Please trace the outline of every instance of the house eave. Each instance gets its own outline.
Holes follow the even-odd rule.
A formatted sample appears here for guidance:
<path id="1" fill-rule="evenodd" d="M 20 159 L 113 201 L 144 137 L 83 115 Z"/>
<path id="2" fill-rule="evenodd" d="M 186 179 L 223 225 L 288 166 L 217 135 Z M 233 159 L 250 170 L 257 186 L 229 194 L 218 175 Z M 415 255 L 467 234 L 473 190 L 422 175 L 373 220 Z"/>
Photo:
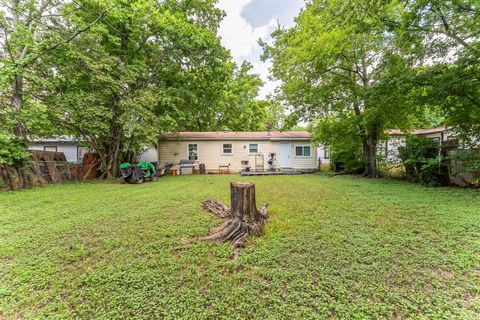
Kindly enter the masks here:
<path id="1" fill-rule="evenodd" d="M 311 139 L 309 138 L 273 138 L 266 137 L 258 138 L 238 137 L 232 138 L 234 137 L 216 138 L 195 138 L 167 137 L 168 138 L 163 137 L 165 138 L 160 138 L 159 142 L 166 141 L 311 141 Z"/>

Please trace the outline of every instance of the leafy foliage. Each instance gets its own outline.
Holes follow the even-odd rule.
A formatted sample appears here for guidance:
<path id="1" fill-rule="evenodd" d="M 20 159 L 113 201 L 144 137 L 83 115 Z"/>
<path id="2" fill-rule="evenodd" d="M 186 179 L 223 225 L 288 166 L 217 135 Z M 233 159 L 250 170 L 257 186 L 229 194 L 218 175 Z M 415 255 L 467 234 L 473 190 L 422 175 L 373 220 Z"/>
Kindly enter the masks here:
<path id="1" fill-rule="evenodd" d="M 378 140 L 383 130 L 387 128 L 411 126 L 414 104 L 407 104 L 402 108 L 398 108 L 396 102 L 402 99 L 403 87 L 399 79 L 411 62 L 402 56 L 395 45 L 395 39 L 386 25 L 381 22 L 382 18 L 387 19 L 397 14 L 399 7 L 397 2 L 367 2 L 358 0 L 342 1 L 310 1 L 297 18 L 295 27 L 285 30 L 279 29 L 273 34 L 275 41 L 272 46 L 265 45 L 265 57 L 273 60 L 273 74 L 275 78 L 282 81 L 280 98 L 293 107 L 293 116 L 302 120 L 310 120 L 325 116 L 337 118 L 338 131 L 348 129 L 339 136 L 343 142 L 348 136 L 352 139 L 351 143 L 361 140 L 362 158 L 366 166 L 365 174 L 373 177 L 377 177 L 376 162 L 376 152 Z M 354 125 L 353 130 L 346 126 L 347 122 Z M 318 122 L 318 127 L 327 122 Z"/>
<path id="2" fill-rule="evenodd" d="M 440 146 L 438 142 L 432 139 L 413 137 L 408 137 L 406 141 L 406 146 L 399 149 L 400 156 L 406 169 L 407 177 L 417 182 L 428 185 L 441 185 L 445 172 L 444 164 L 445 158 L 440 153 Z"/>
<path id="3" fill-rule="evenodd" d="M 71 135 L 88 142 L 99 154 L 106 176 L 114 176 L 119 162 L 128 161 L 143 147 L 156 145 L 159 134 L 169 131 L 189 130 L 204 131 L 226 127 L 235 130 L 261 130 L 278 125 L 278 107 L 270 101 L 255 101 L 262 82 L 257 75 L 251 73 L 251 65 L 244 63 L 237 69 L 227 50 L 221 45 L 217 30 L 224 13 L 216 7 L 216 1 L 194 0 L 170 1 L 104 1 L 96 0 L 63 2 L 57 1 L 8 1 L 0 9 L 0 21 L 4 34 L 0 35 L 3 51 L 0 51 L 0 83 L 5 94 L 1 96 L 0 127 L 21 137 L 34 136 Z"/>
<path id="4" fill-rule="evenodd" d="M 416 61 L 413 74 L 409 81 L 414 103 L 433 109 L 440 113 L 445 119 L 446 124 L 455 126 L 464 140 L 473 145 L 480 136 L 480 93 L 479 89 L 480 73 L 480 42 L 478 36 L 478 31 L 480 27 L 480 2 L 472 0 L 444 0 L 438 1 L 422 0 L 420 1 L 402 1 L 402 11 L 396 18 L 383 20 L 395 32 L 397 39 L 397 45 L 407 51 L 409 55 Z"/>
<path id="5" fill-rule="evenodd" d="M 454 152 L 449 153 L 449 158 L 451 162 L 450 167 L 452 168 L 451 173 L 454 176 L 458 176 L 461 180 L 465 173 L 473 175 L 471 181 L 463 179 L 465 184 L 474 187 L 480 187 L 480 149 L 461 149 Z"/>
<path id="6" fill-rule="evenodd" d="M 353 173 L 360 173 L 365 166 L 362 155 L 361 139 L 358 138 L 357 131 L 356 117 L 352 114 L 350 117 L 341 119 L 334 117 L 324 117 L 315 121 L 311 129 L 313 133 L 314 140 L 321 144 L 329 146 L 331 163 L 332 167 L 336 172 Z"/>
<path id="7" fill-rule="evenodd" d="M 250 73 L 252 67 L 246 63 L 237 69 L 217 35 L 217 30 L 224 13 L 215 7 L 216 1 L 193 0 L 177 1 L 102 1 L 94 0 L 66 3 L 54 1 L 44 2 L 11 0 L 1 10 L 0 22 L 5 35 L 0 36 L 3 45 L 0 57 L 2 88 L 6 94 L 0 97 L 1 108 L 0 117 L 2 129 L 23 137 L 32 136 L 72 135 L 88 142 L 98 152 L 107 176 L 113 176 L 120 162 L 127 161 L 144 146 L 156 145 L 159 134 L 169 131 L 188 130 L 209 130 L 225 127 L 235 130 L 259 130 L 275 126 L 278 108 L 268 101 L 255 101 L 261 82 L 258 76 Z"/>
<path id="8" fill-rule="evenodd" d="M 69 46 L 57 50 L 55 55 L 50 56 L 48 62 L 52 67 L 47 85 L 52 88 L 44 98 L 49 106 L 48 115 L 52 123 L 66 127 L 72 134 L 81 136 L 92 143 L 102 160 L 107 174 L 115 175 L 119 163 L 125 160 L 128 155 L 134 154 L 145 145 L 154 145 L 160 133 L 184 128 L 193 123 L 203 126 L 202 117 L 212 114 L 223 92 L 224 83 L 229 79 L 232 67 L 227 53 L 215 33 L 221 14 L 217 10 L 206 11 L 202 1 L 192 1 L 185 5 L 175 5 L 169 2 L 161 3 L 154 1 L 128 2 L 112 2 L 107 16 L 87 33 Z M 89 21 L 94 13 L 105 10 L 100 2 L 92 1 L 83 5 L 86 10 L 77 11 L 71 22 L 72 29 L 80 22 Z"/>
<path id="9" fill-rule="evenodd" d="M 478 149 L 477 150 L 473 149 L 462 149 L 457 151 L 456 150 L 455 154 L 450 156 L 450 158 L 457 160 L 459 160 L 465 163 L 465 166 L 462 168 L 466 171 L 464 172 L 476 173 L 480 173 L 480 153 Z"/>
<path id="10" fill-rule="evenodd" d="M 22 162 L 28 157 L 28 153 L 26 151 L 26 144 L 25 140 L 11 135 L 0 132 L 0 165 L 6 164 L 9 165 L 17 164 Z"/>
<path id="11" fill-rule="evenodd" d="M 263 82 L 257 74 L 251 73 L 253 67 L 250 63 L 244 62 L 234 71 L 233 76 L 226 89 L 223 104 L 223 108 L 218 111 L 218 118 L 211 129 L 216 130 L 228 129 L 234 131 L 264 131 L 268 129 L 280 129 L 283 116 L 283 109 L 279 104 L 272 100 L 256 100 Z"/>

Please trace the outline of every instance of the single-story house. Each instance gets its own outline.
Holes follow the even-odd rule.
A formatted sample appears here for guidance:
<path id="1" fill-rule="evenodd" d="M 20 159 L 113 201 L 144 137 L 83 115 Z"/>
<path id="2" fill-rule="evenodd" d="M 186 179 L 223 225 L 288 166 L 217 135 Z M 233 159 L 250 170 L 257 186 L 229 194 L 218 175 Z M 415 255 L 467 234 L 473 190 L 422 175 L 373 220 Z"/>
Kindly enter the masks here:
<path id="1" fill-rule="evenodd" d="M 64 152 L 67 162 L 76 163 L 82 162 L 84 154 L 89 152 L 89 148 L 71 136 L 57 136 L 59 137 L 47 138 L 33 138 L 30 143 L 28 147 L 29 150 L 50 151 L 59 152 Z"/>
<path id="2" fill-rule="evenodd" d="M 418 129 L 414 130 L 409 134 L 419 137 L 433 139 L 439 142 L 448 141 L 453 139 L 457 139 L 453 127 L 439 127 L 441 128 L 423 129 Z M 406 134 L 400 130 L 394 129 L 387 132 L 390 137 L 405 137 Z"/>
<path id="3" fill-rule="evenodd" d="M 441 128 L 423 129 L 417 129 L 407 133 L 397 129 L 387 131 L 389 138 L 380 142 L 379 145 L 379 151 L 388 161 L 393 162 L 399 162 L 400 160 L 398 148 L 405 146 L 406 141 L 406 137 L 408 134 L 414 136 L 426 138 L 435 140 L 439 143 L 457 138 L 454 131 L 454 128 L 450 127 L 439 127 Z"/>
<path id="4" fill-rule="evenodd" d="M 170 162 L 177 163 L 184 159 L 195 160 L 197 164 L 205 163 L 206 171 L 217 172 L 227 167 L 230 172 L 237 172 L 248 166 L 253 170 L 269 169 L 268 161 L 272 153 L 275 154 L 275 168 L 287 168 L 297 170 L 314 170 L 318 167 L 317 146 L 312 143 L 310 133 L 301 131 L 291 131 L 241 132 L 219 131 L 217 132 L 184 132 L 164 134 L 160 138 L 158 146 L 158 160 L 159 164 Z"/>

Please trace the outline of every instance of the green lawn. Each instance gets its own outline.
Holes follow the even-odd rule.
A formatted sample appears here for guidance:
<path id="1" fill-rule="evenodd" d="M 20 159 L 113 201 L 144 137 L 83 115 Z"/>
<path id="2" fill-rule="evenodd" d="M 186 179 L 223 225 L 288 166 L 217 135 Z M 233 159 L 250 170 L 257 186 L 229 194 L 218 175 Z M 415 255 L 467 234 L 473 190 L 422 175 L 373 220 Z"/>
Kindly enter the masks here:
<path id="1" fill-rule="evenodd" d="M 258 205 L 266 201 L 270 203 L 271 215 L 265 236 L 249 242 L 237 261 L 230 260 L 231 249 L 228 244 L 188 243 L 191 239 L 205 234 L 220 221 L 199 207 L 203 199 L 216 199 L 229 203 L 229 181 L 246 181 L 237 175 L 162 178 L 159 182 L 140 185 L 124 185 L 109 183 L 69 184 L 0 194 L 0 318 L 77 318 L 92 319 L 137 318 L 142 319 L 165 318 L 203 319 L 224 318 L 250 319 L 257 318 L 282 319 L 306 318 L 377 319 L 480 319 L 480 191 L 451 188 L 430 188 L 389 180 L 369 180 L 345 176 L 329 177 L 317 175 L 254 177 L 247 180 L 256 183 Z"/>

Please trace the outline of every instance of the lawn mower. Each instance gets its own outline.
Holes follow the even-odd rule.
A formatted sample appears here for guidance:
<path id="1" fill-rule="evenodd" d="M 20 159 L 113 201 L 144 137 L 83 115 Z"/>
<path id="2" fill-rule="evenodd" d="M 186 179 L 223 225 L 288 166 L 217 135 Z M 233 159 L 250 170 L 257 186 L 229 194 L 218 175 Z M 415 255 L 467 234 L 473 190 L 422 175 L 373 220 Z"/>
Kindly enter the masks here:
<path id="1" fill-rule="evenodd" d="M 149 179 L 152 181 L 157 181 L 159 177 L 157 173 L 154 165 L 148 161 L 144 161 L 146 162 L 141 162 L 137 164 L 126 163 L 122 163 L 120 166 L 121 175 L 120 180 L 121 183 L 139 184 L 144 183 L 145 179 Z"/>

